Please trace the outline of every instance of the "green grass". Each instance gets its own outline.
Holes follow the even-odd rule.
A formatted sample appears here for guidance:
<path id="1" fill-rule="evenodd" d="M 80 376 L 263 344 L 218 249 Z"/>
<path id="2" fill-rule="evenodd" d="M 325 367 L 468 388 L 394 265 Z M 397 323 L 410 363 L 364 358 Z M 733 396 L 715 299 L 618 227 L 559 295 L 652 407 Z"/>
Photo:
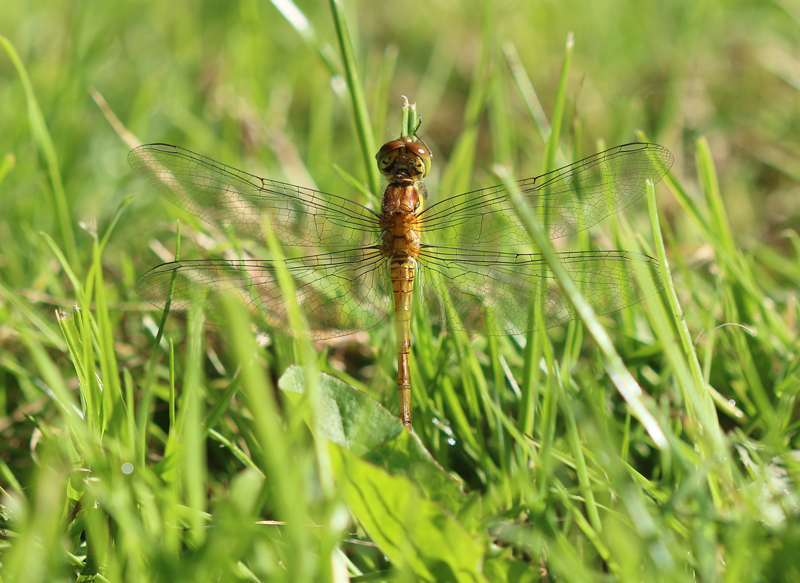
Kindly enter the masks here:
<path id="1" fill-rule="evenodd" d="M 0 15 L 0 427 L 0 576 L 3 581 L 575 581 L 799 581 L 800 532 L 797 327 L 800 278 L 797 192 L 798 114 L 793 68 L 798 13 L 783 3 L 453 3 L 414 5 L 336 2 L 291 6 L 253 2 L 41 2 L 5 5 Z M 671 174 L 639 203 L 557 246 L 569 249 L 622 249 L 647 253 L 660 260 L 665 291 L 619 313 L 597 318 L 563 280 L 582 320 L 521 339 L 442 333 L 419 313 L 413 322 L 412 378 L 415 433 L 403 431 L 397 419 L 394 327 L 377 328 L 342 342 L 317 345 L 282 334 L 258 343 L 238 302 L 224 297 L 225 330 L 206 329 L 197 306 L 186 318 L 152 312 L 133 292 L 138 275 L 173 256 L 216 257 L 248 250 L 280 255 L 280 241 L 267 240 L 266 251 L 208 233 L 205 224 L 161 201 L 127 168 L 126 154 L 135 141 L 176 143 L 250 172 L 368 201 L 378 192 L 375 147 L 399 134 L 401 94 L 416 102 L 423 121 L 420 133 L 436 156 L 427 187 L 434 199 L 544 171 L 619 143 L 648 139 L 671 148 L 677 160 Z M 110 125 L 86 87 L 96 88 L 123 125 Z M 302 306 L 290 305 L 292 330 L 304 330 Z M 524 221 L 534 241 L 549 248 L 536 221 Z"/>

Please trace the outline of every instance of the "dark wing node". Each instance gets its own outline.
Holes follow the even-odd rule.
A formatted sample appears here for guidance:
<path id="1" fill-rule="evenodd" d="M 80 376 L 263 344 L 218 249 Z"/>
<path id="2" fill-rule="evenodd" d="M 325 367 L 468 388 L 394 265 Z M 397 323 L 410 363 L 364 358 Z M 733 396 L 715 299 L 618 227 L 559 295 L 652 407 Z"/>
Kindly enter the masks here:
<path id="1" fill-rule="evenodd" d="M 558 238 L 584 230 L 633 203 L 646 192 L 646 179 L 656 182 L 664 176 L 673 163 L 673 156 L 665 147 L 656 144 L 632 143 L 610 149 L 546 174 L 517 182 L 520 190 L 538 218 L 547 224 L 552 238 Z M 443 245 L 473 247 L 482 246 L 495 247 L 527 244 L 529 239 L 511 206 L 508 193 L 503 185 L 457 195 L 426 208 L 420 215 L 426 241 Z"/>
<path id="2" fill-rule="evenodd" d="M 464 329 L 490 335 L 522 334 L 540 327 L 548 328 L 566 323 L 578 317 L 541 255 L 485 252 L 441 247 L 425 247 L 420 258 L 420 286 L 424 307 L 434 322 L 452 329 Z M 624 251 L 565 252 L 557 255 L 569 272 L 586 299 L 599 315 L 608 314 L 630 306 L 663 289 L 658 273 L 658 261 L 648 256 Z M 534 317 L 538 310 L 543 310 L 540 320 Z M 486 310 L 492 310 L 490 318 Z"/>
<path id="3" fill-rule="evenodd" d="M 266 224 L 274 231 L 285 246 L 310 246 L 331 249 L 374 244 L 378 241 L 380 233 L 377 215 L 369 209 L 347 199 L 306 188 L 258 177 L 179 147 L 165 144 L 147 144 L 132 150 L 128 157 L 130 166 L 165 198 L 177 206 L 211 224 L 242 237 L 258 240 L 263 240 L 263 229 Z"/>
<path id="4" fill-rule="evenodd" d="M 277 281 L 276 267 L 282 262 L 295 285 L 295 295 L 305 316 L 313 339 L 330 338 L 368 329 L 384 321 L 391 306 L 391 289 L 386 286 L 387 274 L 386 260 L 376 248 L 365 248 L 278 261 L 256 260 L 223 261 L 213 260 L 181 261 L 163 264 L 146 273 L 137 283 L 136 291 L 145 300 L 162 310 L 171 292 L 171 310 L 187 311 L 194 302 L 200 302 L 212 324 L 221 324 L 225 322 L 213 295 L 225 291 L 233 292 L 240 296 L 248 307 L 258 327 L 267 332 L 278 329 L 289 331 L 289 325 L 285 297 Z"/>

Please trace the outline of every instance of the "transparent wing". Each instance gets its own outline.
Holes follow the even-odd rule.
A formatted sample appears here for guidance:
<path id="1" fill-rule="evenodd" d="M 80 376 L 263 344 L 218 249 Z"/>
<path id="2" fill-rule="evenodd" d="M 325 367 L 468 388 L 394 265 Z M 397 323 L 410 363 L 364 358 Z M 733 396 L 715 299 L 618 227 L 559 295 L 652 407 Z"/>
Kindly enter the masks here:
<path id="1" fill-rule="evenodd" d="M 384 321 L 391 306 L 391 287 L 387 287 L 388 271 L 386 260 L 376 248 L 363 248 L 325 254 L 288 259 L 283 262 L 295 285 L 295 295 L 308 322 L 313 339 L 330 338 L 368 329 Z M 162 309 L 172 289 L 171 309 L 186 311 L 194 301 L 200 301 L 212 323 L 220 324 L 224 321 L 214 298 L 214 292 L 231 291 L 239 294 L 250 309 L 258 326 L 265 331 L 278 329 L 289 330 L 286 302 L 276 277 L 277 261 L 253 260 L 228 261 L 210 260 L 167 262 L 147 272 L 137 283 L 136 289 L 141 298 Z"/>
<path id="2" fill-rule="evenodd" d="M 665 147 L 656 144 L 632 143 L 610 149 L 541 176 L 520 181 L 518 186 L 540 220 L 547 218 L 551 238 L 558 238 L 583 230 L 626 207 L 642 196 L 646 190 L 645 179 L 652 179 L 655 183 L 664 176 L 673 163 L 673 156 Z M 503 185 L 461 194 L 434 204 L 420 213 L 425 241 L 465 247 L 499 247 L 505 245 L 524 245 L 530 240 L 511 208 L 508 193 Z"/>
<path id="3" fill-rule="evenodd" d="M 342 197 L 258 177 L 179 147 L 165 144 L 147 144 L 132 150 L 128 157 L 129 165 L 168 201 L 205 221 L 237 235 L 262 241 L 264 224 L 268 224 L 286 246 L 309 246 L 335 249 L 377 243 L 380 233 L 377 215 L 369 209 Z"/>
<path id="4" fill-rule="evenodd" d="M 564 324 L 578 317 L 541 255 L 486 252 L 453 248 L 425 247 L 419 260 L 421 266 L 420 289 L 426 310 L 433 322 L 454 329 L 464 329 L 490 335 L 523 334 L 537 327 L 536 319 L 532 317 L 536 305 L 542 305 L 544 328 Z M 602 315 L 620 310 L 639 302 L 664 288 L 657 275 L 658 261 L 648 256 L 624 251 L 559 253 L 559 258 L 597 314 Z M 493 310 L 493 320 L 487 321 L 486 307 Z"/>

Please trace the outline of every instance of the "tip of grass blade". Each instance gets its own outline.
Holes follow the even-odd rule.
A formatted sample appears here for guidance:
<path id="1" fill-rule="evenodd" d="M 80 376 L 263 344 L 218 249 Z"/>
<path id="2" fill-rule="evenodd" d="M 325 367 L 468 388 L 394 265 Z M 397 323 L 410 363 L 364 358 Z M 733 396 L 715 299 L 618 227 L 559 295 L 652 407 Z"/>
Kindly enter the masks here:
<path id="1" fill-rule="evenodd" d="M 421 120 L 418 115 L 416 107 L 416 103 L 409 103 L 408 99 L 404 94 L 403 97 L 404 103 L 402 110 L 401 132 L 400 137 L 404 138 L 408 137 L 412 139 L 415 134 Z"/>

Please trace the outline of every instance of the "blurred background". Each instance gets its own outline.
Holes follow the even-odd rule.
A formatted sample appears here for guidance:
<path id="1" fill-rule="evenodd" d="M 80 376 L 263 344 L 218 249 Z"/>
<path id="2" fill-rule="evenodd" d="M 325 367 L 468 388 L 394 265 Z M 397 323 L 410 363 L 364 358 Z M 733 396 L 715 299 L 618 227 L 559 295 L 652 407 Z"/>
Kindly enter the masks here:
<path id="1" fill-rule="evenodd" d="M 473 186 L 494 180 L 485 174 L 494 162 L 512 164 L 519 177 L 540 173 L 543 142 L 509 69 L 507 52 L 516 52 L 546 114 L 550 116 L 568 32 L 575 34 L 566 117 L 580 122 L 580 154 L 594 153 L 599 139 L 609 146 L 635 140 L 636 128 L 676 153 L 675 173 L 692 181 L 693 140 L 701 134 L 709 138 L 739 243 L 750 247 L 757 241 L 782 246 L 781 230 L 796 226 L 799 207 L 796 177 L 800 68 L 797 41 L 800 3 L 759 1 L 639 3 L 535 2 L 430 2 L 408 7 L 390 1 L 345 3 L 378 145 L 397 134 L 401 94 L 416 102 L 423 119 L 421 133 L 435 151 L 434 187 L 462 131 L 470 91 L 483 91 Z M 129 130 L 142 141 L 175 143 L 252 172 L 340 193 L 350 189 L 333 168 L 334 163 L 364 181 L 366 174 L 355 136 L 351 107 L 343 87 L 332 21 L 327 2 L 298 2 L 303 14 L 277 10 L 281 2 L 70 2 L 32 1 L 6 3 L 0 17 L 0 31 L 13 43 L 26 67 L 54 142 L 73 222 L 96 220 L 101 231 L 124 195 L 137 194 L 109 247 L 107 269 L 124 271 L 129 259 L 137 271 L 150 262 L 145 237 L 174 213 L 130 173 L 125 158 L 128 148 L 105 119 L 86 88 L 94 86 Z M 0 202 L 3 276 L 24 287 L 43 290 L 52 273 L 39 273 L 40 231 L 58 235 L 48 186 L 28 123 L 23 88 L 8 57 L 0 58 L 0 155 L 13 154 L 17 164 L 4 180 Z M 491 125 L 513 127 L 506 144 L 493 143 Z M 479 67 L 483 42 L 490 42 L 485 67 Z M 562 143 L 570 153 L 572 133 L 565 127 Z M 79 248 L 87 237 L 76 235 Z"/>

